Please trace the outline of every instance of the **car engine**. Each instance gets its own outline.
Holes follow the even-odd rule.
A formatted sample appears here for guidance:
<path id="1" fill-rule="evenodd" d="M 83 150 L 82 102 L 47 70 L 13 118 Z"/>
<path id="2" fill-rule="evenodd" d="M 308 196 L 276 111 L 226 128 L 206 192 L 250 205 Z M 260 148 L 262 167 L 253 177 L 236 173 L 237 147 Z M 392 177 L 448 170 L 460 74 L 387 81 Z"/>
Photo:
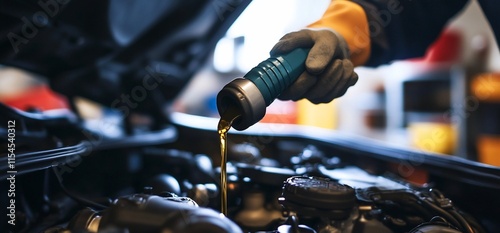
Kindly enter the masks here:
<path id="1" fill-rule="evenodd" d="M 1 202 L 6 203 L 4 228 L 17 232 L 211 232 L 229 233 L 234 232 L 389 232 L 487 232 L 477 218 L 465 212 L 434 184 L 417 185 L 406 181 L 375 166 L 361 167 L 312 143 L 279 137 L 271 140 L 263 148 L 249 142 L 250 137 L 236 134 L 230 134 L 228 174 L 228 216 L 220 215 L 220 169 L 215 162 L 217 152 L 205 154 L 196 152 L 206 144 L 214 144 L 215 131 L 171 126 L 153 133 L 149 132 L 119 139 L 108 139 L 88 129 L 80 128 L 73 115 L 68 112 L 48 113 L 30 113 L 18 111 L 2 105 L 4 116 L 16 124 L 15 158 L 2 156 L 2 186 L 16 195 L 13 200 L 3 194 Z M 190 137 L 180 140 L 185 129 L 196 130 L 201 138 L 207 133 L 214 135 L 203 141 Z M 268 156 L 262 153 L 276 146 L 278 154 Z M 194 151 L 183 150 L 186 142 Z M 193 143 L 197 143 L 197 149 L 193 148 Z"/>

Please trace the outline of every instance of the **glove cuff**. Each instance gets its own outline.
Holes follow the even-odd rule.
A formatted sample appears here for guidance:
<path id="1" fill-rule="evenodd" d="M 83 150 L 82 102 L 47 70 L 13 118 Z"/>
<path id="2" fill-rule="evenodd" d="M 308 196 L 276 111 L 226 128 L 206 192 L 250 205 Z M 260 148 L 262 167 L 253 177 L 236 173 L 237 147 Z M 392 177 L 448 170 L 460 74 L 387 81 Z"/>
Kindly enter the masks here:
<path id="1" fill-rule="evenodd" d="M 340 34 L 341 34 L 349 46 L 350 52 L 351 60 L 355 66 L 362 65 L 369 59 L 371 50 L 369 26 L 365 11 L 361 6 L 353 2 L 345 0 L 336 0 L 331 2 L 328 8 L 320 20 L 316 21 L 307 27 L 312 28 L 328 28 L 333 29 Z"/>

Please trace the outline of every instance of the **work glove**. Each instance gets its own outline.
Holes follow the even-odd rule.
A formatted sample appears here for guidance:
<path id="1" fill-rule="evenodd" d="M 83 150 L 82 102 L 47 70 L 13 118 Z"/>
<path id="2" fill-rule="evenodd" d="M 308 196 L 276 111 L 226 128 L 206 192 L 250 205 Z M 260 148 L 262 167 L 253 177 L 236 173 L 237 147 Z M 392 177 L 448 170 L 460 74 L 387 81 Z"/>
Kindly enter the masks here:
<path id="1" fill-rule="evenodd" d="M 349 59 L 349 50 L 347 44 L 341 35 L 331 30 L 325 29 L 313 30 L 315 29 L 306 29 L 289 33 L 282 37 L 270 52 L 272 56 L 287 53 L 299 47 L 306 48 L 311 48 L 307 57 L 305 64 L 306 69 L 291 86 L 286 89 L 278 98 L 282 100 L 291 100 L 295 101 L 304 98 L 315 104 L 322 103 L 327 103 L 345 94 L 348 88 L 356 83 L 358 79 L 358 75 L 353 71 L 354 67 L 352 63 Z"/>

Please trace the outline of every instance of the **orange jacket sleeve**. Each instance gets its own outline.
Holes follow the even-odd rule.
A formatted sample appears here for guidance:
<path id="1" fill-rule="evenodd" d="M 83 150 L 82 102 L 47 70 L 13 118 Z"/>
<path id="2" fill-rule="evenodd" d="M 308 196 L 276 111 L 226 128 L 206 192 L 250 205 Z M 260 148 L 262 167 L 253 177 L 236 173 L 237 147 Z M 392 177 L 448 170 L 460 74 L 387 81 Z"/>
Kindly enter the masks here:
<path id="1" fill-rule="evenodd" d="M 351 60 L 355 66 L 362 65 L 367 61 L 370 55 L 370 41 L 368 24 L 366 14 L 362 7 L 355 3 L 347 0 L 332 0 L 328 8 L 321 19 L 308 26 L 310 28 L 329 28 L 334 30 L 344 37 L 350 50 Z"/>

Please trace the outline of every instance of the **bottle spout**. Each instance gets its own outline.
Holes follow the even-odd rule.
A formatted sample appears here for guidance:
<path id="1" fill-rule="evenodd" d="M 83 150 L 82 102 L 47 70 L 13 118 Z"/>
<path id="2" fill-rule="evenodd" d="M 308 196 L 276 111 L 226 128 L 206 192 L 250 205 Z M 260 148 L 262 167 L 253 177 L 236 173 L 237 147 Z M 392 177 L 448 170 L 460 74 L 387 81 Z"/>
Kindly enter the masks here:
<path id="1" fill-rule="evenodd" d="M 226 111 L 236 111 L 240 116 L 233 122 L 232 127 L 238 131 L 244 130 L 262 119 L 265 114 L 267 105 L 258 87 L 250 80 L 242 78 L 236 78 L 225 86 L 223 88 L 217 95 L 217 106 L 219 114 L 223 116 Z"/>

